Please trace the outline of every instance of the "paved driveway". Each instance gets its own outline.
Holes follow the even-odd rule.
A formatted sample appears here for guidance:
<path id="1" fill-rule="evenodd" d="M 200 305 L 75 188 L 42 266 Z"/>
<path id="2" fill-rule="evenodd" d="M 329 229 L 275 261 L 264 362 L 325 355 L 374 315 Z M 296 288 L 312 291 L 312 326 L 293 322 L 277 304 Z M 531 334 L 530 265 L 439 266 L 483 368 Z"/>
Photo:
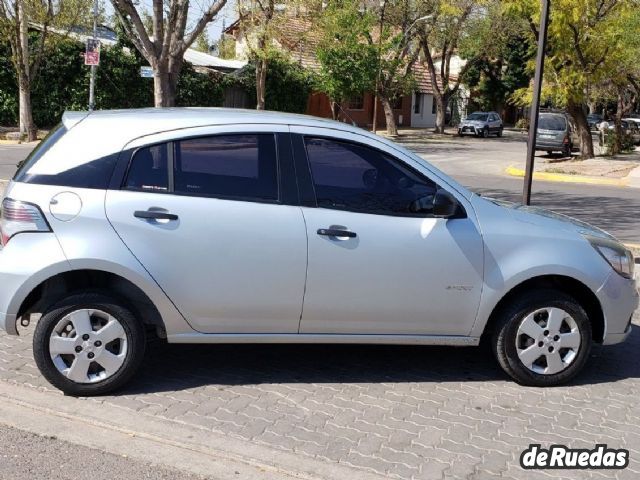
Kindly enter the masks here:
<path id="1" fill-rule="evenodd" d="M 141 418 L 157 417 L 198 430 L 202 429 L 333 464 L 338 463 L 388 478 L 414 479 L 466 478 L 608 478 L 635 479 L 640 477 L 640 361 L 640 316 L 636 315 L 634 330 L 627 344 L 596 349 L 584 374 L 570 386 L 546 389 L 520 387 L 507 379 L 488 354 L 477 348 L 329 346 L 321 345 L 289 346 L 252 346 L 248 345 L 188 346 L 153 344 L 140 375 L 127 390 L 117 395 L 87 400 L 98 404 L 102 402 L 138 412 Z M 573 471 L 525 472 L 518 466 L 519 453 L 531 443 L 566 444 L 574 448 L 592 448 L 598 443 L 631 450 L 631 463 L 625 471 Z M 30 335 L 17 338 L 0 334 L 0 381 L 15 383 L 41 390 L 50 390 L 31 360 Z M 70 401 L 52 392 L 61 402 Z"/>

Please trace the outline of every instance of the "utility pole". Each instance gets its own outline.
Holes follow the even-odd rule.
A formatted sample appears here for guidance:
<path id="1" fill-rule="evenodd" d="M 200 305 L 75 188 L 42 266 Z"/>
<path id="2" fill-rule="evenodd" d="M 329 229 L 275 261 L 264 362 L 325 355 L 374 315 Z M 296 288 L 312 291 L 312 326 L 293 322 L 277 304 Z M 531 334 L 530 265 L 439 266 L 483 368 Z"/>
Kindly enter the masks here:
<path id="1" fill-rule="evenodd" d="M 535 148 L 538 123 L 540 100 L 541 91 L 544 69 L 544 61 L 547 39 L 547 33 L 549 18 L 550 0 L 542 0 L 542 9 L 538 40 L 538 46 L 533 91 L 533 95 L 530 114 L 529 131 L 527 150 L 526 168 L 525 172 L 523 194 L 523 204 L 530 205 L 532 182 L 535 154 Z"/>
<path id="2" fill-rule="evenodd" d="M 91 65 L 90 78 L 89 103 L 89 111 L 93 111 L 95 107 L 95 82 L 97 66 L 96 64 Z M 93 38 L 94 42 L 97 41 L 97 27 L 98 5 L 98 0 L 94 0 L 93 21 Z"/>

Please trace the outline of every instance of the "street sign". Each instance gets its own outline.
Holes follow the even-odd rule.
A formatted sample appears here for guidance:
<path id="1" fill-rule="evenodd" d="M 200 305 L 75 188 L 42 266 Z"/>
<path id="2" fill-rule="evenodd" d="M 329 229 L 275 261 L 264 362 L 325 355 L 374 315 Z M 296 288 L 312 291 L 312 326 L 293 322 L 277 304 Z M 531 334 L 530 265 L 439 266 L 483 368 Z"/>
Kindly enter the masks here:
<path id="1" fill-rule="evenodd" d="M 85 65 L 95 66 L 99 65 L 100 61 L 100 41 L 96 39 L 87 39 L 86 44 Z"/>
<path id="2" fill-rule="evenodd" d="M 143 78 L 153 78 L 153 76 L 154 76 L 152 67 L 148 66 L 141 66 L 140 69 L 140 76 Z"/>

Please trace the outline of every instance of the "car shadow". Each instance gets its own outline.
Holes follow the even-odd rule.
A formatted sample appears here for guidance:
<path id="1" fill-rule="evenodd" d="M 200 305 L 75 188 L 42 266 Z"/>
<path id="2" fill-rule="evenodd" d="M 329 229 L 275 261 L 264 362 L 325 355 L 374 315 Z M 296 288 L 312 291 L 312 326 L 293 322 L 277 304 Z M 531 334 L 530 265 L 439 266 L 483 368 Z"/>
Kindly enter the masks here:
<path id="1" fill-rule="evenodd" d="M 173 345 L 157 341 L 151 343 L 140 373 L 119 395 L 176 391 L 210 385 L 223 385 L 227 386 L 288 383 L 384 383 L 412 382 L 423 383 L 509 381 L 508 377 L 500 369 L 489 350 L 484 347 L 377 346 L 349 345 L 243 345 Z M 629 340 L 621 345 L 604 347 L 596 346 L 585 369 L 572 384 L 583 385 L 613 382 L 627 378 L 640 378 L 640 362 L 630 360 L 636 357 L 640 342 L 640 327 L 634 327 Z"/>

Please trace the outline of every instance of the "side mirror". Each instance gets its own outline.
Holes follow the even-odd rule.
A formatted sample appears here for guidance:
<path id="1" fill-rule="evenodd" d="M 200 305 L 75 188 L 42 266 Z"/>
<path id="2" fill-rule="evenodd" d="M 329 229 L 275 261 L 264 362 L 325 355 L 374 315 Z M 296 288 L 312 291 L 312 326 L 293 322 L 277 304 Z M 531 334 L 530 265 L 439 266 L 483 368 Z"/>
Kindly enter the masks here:
<path id="1" fill-rule="evenodd" d="M 451 218 L 459 216 L 461 209 L 459 202 L 447 191 L 443 189 L 439 189 L 435 194 L 433 200 L 433 215 L 437 218 Z"/>

